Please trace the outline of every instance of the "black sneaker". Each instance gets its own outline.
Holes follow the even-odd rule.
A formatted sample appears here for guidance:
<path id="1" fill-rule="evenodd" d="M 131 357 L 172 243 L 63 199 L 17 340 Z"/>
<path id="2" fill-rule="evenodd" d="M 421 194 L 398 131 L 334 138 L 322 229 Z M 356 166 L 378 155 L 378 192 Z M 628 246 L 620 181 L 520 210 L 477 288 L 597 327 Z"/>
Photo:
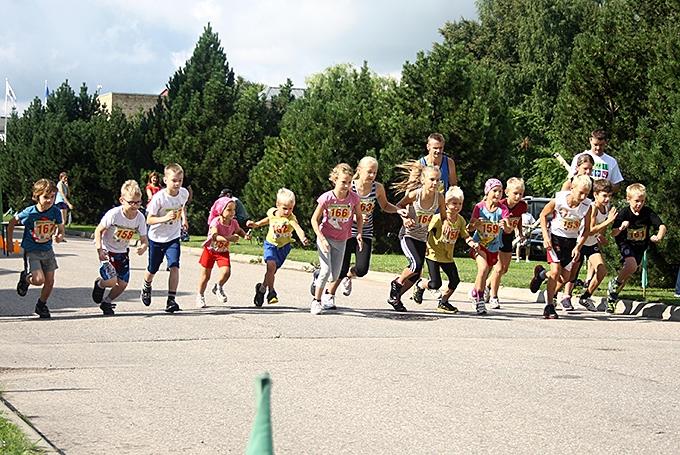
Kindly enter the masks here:
<path id="1" fill-rule="evenodd" d="M 169 313 L 173 313 L 181 310 L 174 298 L 168 298 L 166 305 L 166 307 L 165 312 Z"/>
<path id="2" fill-rule="evenodd" d="M 98 284 L 100 280 L 97 278 L 94 283 L 93 289 L 92 292 L 92 298 L 95 303 L 100 303 L 102 302 L 105 289 L 100 287 L 99 286 Z"/>
<path id="3" fill-rule="evenodd" d="M 416 304 L 422 304 L 423 300 L 423 297 L 425 290 L 419 286 L 419 280 L 415 285 L 415 286 L 412 297 L 412 298 Z"/>
<path id="4" fill-rule="evenodd" d="M 401 292 L 403 285 L 398 283 L 395 278 L 390 284 L 390 294 L 388 299 L 388 303 L 393 306 L 400 302 Z M 401 306 L 403 307 L 403 303 Z"/>
<path id="5" fill-rule="evenodd" d="M 544 308 L 543 317 L 546 319 L 558 319 L 558 315 L 556 311 L 555 305 L 551 304 L 547 304 Z"/>
<path id="6" fill-rule="evenodd" d="M 151 292 L 152 290 L 150 286 L 148 289 L 143 286 L 140 296 L 142 303 L 146 306 L 150 306 L 151 302 Z"/>
<path id="7" fill-rule="evenodd" d="M 315 296 L 316 287 L 315 283 L 317 278 L 318 278 L 320 272 L 320 268 L 316 268 L 313 273 L 313 277 L 312 282 L 310 286 L 310 292 L 312 296 Z"/>
<path id="8" fill-rule="evenodd" d="M 540 264 L 534 267 L 534 275 L 530 283 L 529 288 L 532 293 L 538 292 L 543 281 L 540 275 L 546 269 Z"/>
<path id="9" fill-rule="evenodd" d="M 260 292 L 262 285 L 261 283 L 257 283 L 255 286 L 255 291 L 256 291 L 254 299 L 254 304 L 256 307 L 260 307 L 263 305 L 264 301 L 264 292 Z"/>
<path id="10" fill-rule="evenodd" d="M 46 303 L 42 302 L 39 299 L 35 307 L 35 313 L 42 319 L 47 319 L 51 317 L 51 315 Z"/>
<path id="11" fill-rule="evenodd" d="M 275 304 L 279 302 L 276 291 L 272 290 L 271 289 L 267 295 L 267 303 L 270 304 Z"/>
<path id="12" fill-rule="evenodd" d="M 394 310 L 398 312 L 407 312 L 407 310 L 401 301 L 397 301 L 397 302 L 393 304 L 391 302 L 391 306 L 392 304 Z"/>
<path id="13" fill-rule="evenodd" d="M 115 315 L 114 309 L 112 304 L 108 302 L 102 302 L 99 306 L 105 316 L 110 316 Z"/>
<path id="14" fill-rule="evenodd" d="M 437 311 L 455 314 L 458 313 L 458 309 L 447 301 L 440 301 L 437 308 Z"/>
<path id="15" fill-rule="evenodd" d="M 20 274 L 20 278 L 16 288 L 17 294 L 22 297 L 26 295 L 29 287 L 29 284 L 27 280 L 28 275 L 25 271 L 21 271 Z"/>

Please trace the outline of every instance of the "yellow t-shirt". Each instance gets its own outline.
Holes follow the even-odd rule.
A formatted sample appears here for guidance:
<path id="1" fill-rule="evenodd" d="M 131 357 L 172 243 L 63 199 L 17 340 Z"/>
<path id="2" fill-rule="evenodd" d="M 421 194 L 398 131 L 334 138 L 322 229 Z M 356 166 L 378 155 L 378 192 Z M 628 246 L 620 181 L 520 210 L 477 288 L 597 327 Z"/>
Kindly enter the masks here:
<path id="1" fill-rule="evenodd" d="M 452 224 L 452 229 L 450 233 L 447 237 L 443 236 L 442 224 L 440 214 L 435 214 L 429 224 L 429 233 L 427 243 L 427 247 L 426 258 L 442 263 L 449 263 L 454 262 L 453 255 L 455 244 L 459 236 L 466 239 L 470 236 L 466 229 L 466 223 L 463 217 L 459 213 L 456 219 Z"/>
<path id="2" fill-rule="evenodd" d="M 276 215 L 276 208 L 272 208 L 267 211 L 267 216 L 269 220 L 269 229 L 266 237 L 266 241 L 280 248 L 291 242 L 294 229 L 298 224 L 297 219 L 293 213 L 292 213 L 287 217 Z"/>

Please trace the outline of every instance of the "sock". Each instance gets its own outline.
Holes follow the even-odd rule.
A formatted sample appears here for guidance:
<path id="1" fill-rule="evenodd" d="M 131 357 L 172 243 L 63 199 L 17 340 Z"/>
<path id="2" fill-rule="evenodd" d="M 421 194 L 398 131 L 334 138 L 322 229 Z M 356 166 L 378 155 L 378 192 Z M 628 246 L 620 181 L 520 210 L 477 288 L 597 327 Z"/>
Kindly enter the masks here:
<path id="1" fill-rule="evenodd" d="M 145 280 L 143 286 L 144 290 L 151 290 L 151 282 Z"/>
<path id="2" fill-rule="evenodd" d="M 168 291 L 168 298 L 167 298 L 169 301 L 172 300 L 174 301 L 176 297 L 177 292 L 175 291 Z"/>

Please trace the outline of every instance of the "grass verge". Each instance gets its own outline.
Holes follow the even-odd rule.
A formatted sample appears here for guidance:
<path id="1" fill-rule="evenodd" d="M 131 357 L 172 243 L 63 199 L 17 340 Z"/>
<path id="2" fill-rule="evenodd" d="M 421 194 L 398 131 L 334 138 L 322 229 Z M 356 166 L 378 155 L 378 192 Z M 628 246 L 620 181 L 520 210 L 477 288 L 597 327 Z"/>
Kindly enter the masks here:
<path id="1" fill-rule="evenodd" d="M 5 454 L 39 454 L 43 452 L 37 448 L 35 444 L 28 439 L 16 426 L 1 414 L 0 415 L 0 453 Z"/>

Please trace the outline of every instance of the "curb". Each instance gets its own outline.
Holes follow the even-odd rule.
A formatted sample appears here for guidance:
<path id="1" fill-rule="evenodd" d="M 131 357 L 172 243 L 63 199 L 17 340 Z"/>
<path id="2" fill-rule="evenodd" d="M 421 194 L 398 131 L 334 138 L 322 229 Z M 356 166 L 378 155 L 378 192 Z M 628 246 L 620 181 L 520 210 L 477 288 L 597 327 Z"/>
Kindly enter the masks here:
<path id="1" fill-rule="evenodd" d="M 25 435 L 28 440 L 32 442 L 41 453 L 48 454 L 63 454 L 63 452 L 59 450 L 48 441 L 36 428 L 31 425 L 29 420 L 24 416 L 4 398 L 0 396 L 0 415 L 1 415 L 13 424 Z"/>

